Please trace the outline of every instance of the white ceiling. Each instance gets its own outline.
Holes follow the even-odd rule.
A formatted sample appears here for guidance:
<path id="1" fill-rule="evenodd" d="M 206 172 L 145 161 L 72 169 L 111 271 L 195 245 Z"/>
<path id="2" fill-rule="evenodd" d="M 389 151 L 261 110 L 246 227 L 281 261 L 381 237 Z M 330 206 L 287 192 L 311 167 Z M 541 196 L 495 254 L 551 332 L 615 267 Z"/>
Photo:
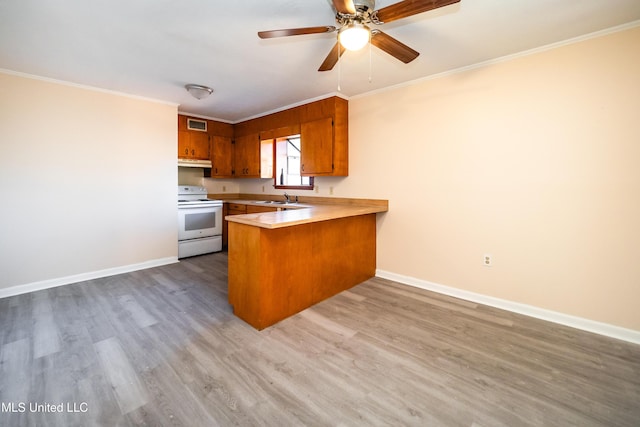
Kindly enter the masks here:
<path id="1" fill-rule="evenodd" d="M 330 0 L 243 0 L 239 1 L 203 0 L 0 0 L 0 68 L 85 85 L 176 103 L 181 111 L 233 122 L 336 92 L 340 79 L 342 93 L 348 97 L 561 41 L 640 20 L 640 0 L 463 0 L 456 4 L 383 25 L 381 29 L 422 54 L 412 63 L 404 64 L 376 48 L 346 53 L 333 71 L 321 73 L 317 70 L 335 42 L 335 33 L 260 40 L 255 33 L 262 30 L 328 25 L 336 25 Z M 183 88 L 188 82 L 213 87 L 215 94 L 204 100 L 195 100 Z M 397 0 L 377 0 L 376 10 L 392 4 Z M 369 59 L 371 59 L 372 79 L 369 83 Z"/>

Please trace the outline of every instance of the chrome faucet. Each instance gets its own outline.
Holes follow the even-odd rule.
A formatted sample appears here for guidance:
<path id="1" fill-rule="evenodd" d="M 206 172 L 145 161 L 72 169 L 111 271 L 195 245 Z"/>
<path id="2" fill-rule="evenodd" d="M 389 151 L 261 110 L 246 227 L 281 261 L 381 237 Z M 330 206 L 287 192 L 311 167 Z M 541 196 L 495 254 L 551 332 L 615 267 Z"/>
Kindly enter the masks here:
<path id="1" fill-rule="evenodd" d="M 290 197 L 285 191 L 284 196 L 287 204 L 288 203 L 290 202 Z"/>

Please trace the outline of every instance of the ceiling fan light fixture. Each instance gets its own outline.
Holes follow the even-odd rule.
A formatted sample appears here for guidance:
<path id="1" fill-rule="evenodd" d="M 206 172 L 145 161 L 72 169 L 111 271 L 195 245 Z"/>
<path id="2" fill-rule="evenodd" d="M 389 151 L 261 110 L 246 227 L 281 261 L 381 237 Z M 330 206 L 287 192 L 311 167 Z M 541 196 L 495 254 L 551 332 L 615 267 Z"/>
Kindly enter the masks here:
<path id="1" fill-rule="evenodd" d="M 357 22 L 353 22 L 339 30 L 338 39 L 343 47 L 348 50 L 355 51 L 362 49 L 369 41 L 370 37 L 370 29 L 365 25 Z"/>
<path id="2" fill-rule="evenodd" d="M 209 87 L 200 85 L 192 84 L 186 84 L 185 88 L 193 97 L 200 100 L 205 98 L 212 94 L 213 90 Z"/>

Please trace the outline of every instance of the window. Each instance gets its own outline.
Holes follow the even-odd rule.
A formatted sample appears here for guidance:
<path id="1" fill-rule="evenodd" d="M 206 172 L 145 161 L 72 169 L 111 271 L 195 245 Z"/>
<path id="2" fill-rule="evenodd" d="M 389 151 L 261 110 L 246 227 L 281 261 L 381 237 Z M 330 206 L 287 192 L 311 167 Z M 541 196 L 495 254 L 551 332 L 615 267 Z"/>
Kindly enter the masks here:
<path id="1" fill-rule="evenodd" d="M 314 186 L 313 177 L 300 176 L 301 156 L 300 135 L 292 135 L 290 136 L 275 139 L 274 150 L 275 166 L 274 187 L 284 189 L 307 189 L 312 190 Z"/>

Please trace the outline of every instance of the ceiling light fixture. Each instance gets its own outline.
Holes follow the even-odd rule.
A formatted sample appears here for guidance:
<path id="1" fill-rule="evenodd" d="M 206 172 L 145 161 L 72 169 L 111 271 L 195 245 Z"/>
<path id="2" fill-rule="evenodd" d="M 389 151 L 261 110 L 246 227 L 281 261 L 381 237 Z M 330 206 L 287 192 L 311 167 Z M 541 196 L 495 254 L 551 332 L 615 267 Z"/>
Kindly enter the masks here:
<path id="1" fill-rule="evenodd" d="M 338 38 L 342 46 L 347 50 L 356 51 L 361 49 L 369 42 L 370 36 L 370 29 L 365 25 L 357 22 L 353 22 L 340 29 Z"/>
<path id="2" fill-rule="evenodd" d="M 184 86 L 188 92 L 195 98 L 200 100 L 209 96 L 214 90 L 205 86 L 193 84 L 188 84 Z"/>

